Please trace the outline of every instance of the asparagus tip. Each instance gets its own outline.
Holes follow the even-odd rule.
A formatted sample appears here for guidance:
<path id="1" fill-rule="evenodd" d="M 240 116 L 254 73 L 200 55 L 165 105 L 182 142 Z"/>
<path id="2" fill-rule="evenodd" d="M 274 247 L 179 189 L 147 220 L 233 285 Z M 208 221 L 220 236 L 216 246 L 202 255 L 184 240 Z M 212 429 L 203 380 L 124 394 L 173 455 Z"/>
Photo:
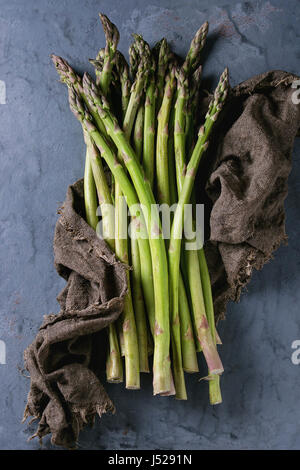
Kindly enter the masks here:
<path id="1" fill-rule="evenodd" d="M 114 51 L 116 50 L 119 40 L 120 37 L 118 29 L 114 23 L 112 23 L 106 15 L 102 13 L 99 13 L 100 20 L 105 34 L 107 45 L 107 47 L 112 49 Z"/>

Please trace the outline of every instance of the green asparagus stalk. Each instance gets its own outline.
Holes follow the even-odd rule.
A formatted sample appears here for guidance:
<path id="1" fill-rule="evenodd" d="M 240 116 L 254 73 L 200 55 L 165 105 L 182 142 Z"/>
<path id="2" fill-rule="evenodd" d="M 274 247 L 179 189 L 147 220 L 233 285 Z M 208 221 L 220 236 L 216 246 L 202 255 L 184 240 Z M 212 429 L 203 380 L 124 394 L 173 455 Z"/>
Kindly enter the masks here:
<path id="1" fill-rule="evenodd" d="M 86 217 L 87 222 L 95 231 L 99 221 L 98 219 L 97 212 L 98 205 L 97 200 L 97 196 L 95 182 L 93 176 L 91 161 L 90 154 L 92 153 L 88 145 L 86 151 L 85 169 L 84 176 L 84 197 Z"/>
<path id="2" fill-rule="evenodd" d="M 137 331 L 135 320 L 129 271 L 127 274 L 127 282 L 128 288 L 124 303 L 124 307 L 121 318 L 122 326 L 126 374 L 126 388 L 131 389 L 136 389 L 140 388 L 139 352 L 138 344 Z M 127 216 L 126 203 L 124 206 L 122 192 L 118 182 L 115 182 L 115 251 L 118 258 L 124 263 L 129 264 L 127 230 Z M 103 24 L 106 37 L 106 46 L 105 50 L 103 70 L 100 76 L 99 83 L 104 95 L 107 95 L 110 83 L 116 49 L 119 37 L 116 27 L 104 16 L 99 15 Z"/>
<path id="3" fill-rule="evenodd" d="M 98 53 L 96 59 L 89 59 L 89 62 L 94 66 L 96 78 L 96 83 L 98 87 L 100 84 L 100 78 L 102 74 L 103 70 L 104 62 L 105 48 L 101 48 Z"/>
<path id="4" fill-rule="evenodd" d="M 153 381 L 154 387 L 154 394 L 167 392 L 170 390 L 171 382 L 169 350 L 170 338 L 169 313 L 169 300 L 165 294 L 168 289 L 168 267 L 165 247 L 160 222 L 158 209 L 149 183 L 145 178 L 140 165 L 133 150 L 114 116 L 110 112 L 109 105 L 103 96 L 97 94 L 96 89 L 93 85 L 92 81 L 85 74 L 84 85 L 85 93 L 94 105 L 95 105 L 108 133 L 121 153 L 123 161 L 130 175 L 139 198 L 144 215 L 149 236 L 150 249 L 153 262 L 153 276 L 155 299 L 155 329 L 154 333 L 155 339 L 154 362 L 154 377 Z"/>
<path id="5" fill-rule="evenodd" d="M 168 129 L 171 105 L 175 86 L 175 71 L 172 67 L 167 78 L 161 107 L 158 116 L 157 138 L 156 161 L 156 170 L 157 192 L 158 202 L 162 204 L 164 203 L 170 205 L 170 189 L 168 169 Z M 187 396 L 182 363 L 182 355 L 180 329 L 180 321 L 179 312 L 171 308 L 171 339 L 172 349 L 173 371 L 176 394 L 176 398 L 186 400 Z"/>
<path id="6" fill-rule="evenodd" d="M 96 59 L 89 59 L 89 62 L 94 66 L 96 78 L 96 85 L 100 87 L 100 82 L 104 66 L 105 48 L 101 48 L 103 49 L 100 49 L 97 55 Z M 116 89 L 120 83 L 119 77 L 116 70 L 116 67 L 113 67 L 111 71 L 110 75 L 105 75 L 110 79 L 109 82 L 109 87 L 112 86 Z M 115 66 L 116 59 L 118 52 L 117 50 L 115 56 L 114 60 L 114 64 Z M 108 96 L 110 96 L 111 91 L 109 88 Z"/>
<path id="7" fill-rule="evenodd" d="M 153 188 L 154 179 L 155 147 L 155 120 L 156 98 L 157 91 L 155 81 L 155 63 L 152 59 L 152 69 L 150 73 L 150 81 L 146 91 L 145 104 L 144 136 L 143 147 L 143 167 L 147 178 L 152 188 Z"/>
<path id="8" fill-rule="evenodd" d="M 129 50 L 129 55 L 130 71 L 130 75 L 133 81 L 134 81 L 138 68 L 140 60 L 139 52 L 136 46 L 135 42 L 134 42 L 130 45 Z"/>
<path id="9" fill-rule="evenodd" d="M 178 194 L 180 194 L 182 188 L 182 184 L 185 172 L 185 135 L 186 113 L 187 95 L 188 82 L 186 74 L 183 69 L 178 68 L 176 73 L 177 81 L 177 97 L 175 105 L 175 122 L 174 135 L 175 157 L 176 170 L 177 184 Z"/>
<path id="10" fill-rule="evenodd" d="M 191 373 L 194 372 L 198 372 L 198 365 L 195 344 L 193 333 L 193 327 L 189 307 L 189 302 L 187 296 L 186 289 L 182 277 L 181 272 L 179 275 L 179 307 L 180 327 L 182 351 L 182 363 L 184 371 Z M 172 105 L 170 114 L 169 123 L 168 150 L 169 172 L 170 204 L 172 205 L 176 203 L 177 199 L 176 174 L 175 165 L 174 142 L 175 109 Z"/>
<path id="11" fill-rule="evenodd" d="M 185 60 L 182 67 L 183 71 L 188 75 L 193 74 L 200 64 L 200 54 L 205 44 L 208 32 L 209 25 L 206 21 L 199 29 L 196 33 L 192 41 L 188 52 Z"/>
<path id="12" fill-rule="evenodd" d="M 131 55 L 135 53 L 139 60 L 136 71 L 135 79 L 131 88 L 130 98 L 128 104 L 123 122 L 123 128 L 125 133 L 127 137 L 131 135 L 131 132 L 133 128 L 135 117 L 137 113 L 141 100 L 147 85 L 151 64 L 151 53 L 148 44 L 144 41 L 142 37 L 138 35 L 134 35 L 135 40 L 131 49 L 130 48 Z"/>
<path id="13" fill-rule="evenodd" d="M 108 93 L 111 80 L 111 76 L 116 54 L 117 47 L 119 40 L 119 32 L 116 26 L 103 14 L 99 14 L 100 18 L 102 24 L 106 39 L 106 44 L 104 56 L 103 67 L 102 71 L 99 78 L 99 84 L 104 94 L 107 95 Z"/>
<path id="14" fill-rule="evenodd" d="M 187 168 L 177 208 L 175 212 L 174 219 L 172 226 L 169 250 L 170 285 L 172 308 L 178 311 L 178 294 L 179 276 L 180 254 L 183 225 L 184 205 L 188 203 L 190 198 L 196 173 L 202 156 L 208 145 L 208 139 L 214 124 L 223 105 L 227 95 L 228 89 L 228 71 L 226 68 L 221 77 L 215 92 L 214 97 L 209 107 L 204 124 L 200 129 L 197 142 L 189 162 Z M 208 366 L 209 374 L 218 375 L 223 372 L 223 367 L 211 334 L 204 309 L 196 319 L 195 317 L 197 335 Z"/>
<path id="15" fill-rule="evenodd" d="M 157 137 L 156 160 L 156 170 L 157 194 L 158 202 L 170 205 L 170 194 L 169 175 L 168 142 L 169 130 L 168 130 L 172 100 L 176 84 L 175 77 L 175 71 L 172 67 L 166 79 L 166 84 L 164 92 L 162 104 L 158 116 Z"/>
<path id="16" fill-rule="evenodd" d="M 133 301 L 138 340 L 140 372 L 149 372 L 148 351 L 148 331 L 145 308 L 144 299 L 142 289 L 141 266 L 141 262 L 138 244 L 138 240 L 134 237 L 131 236 L 131 258 L 133 269 L 131 273 Z M 134 219 L 131 223 L 135 223 Z"/>
<path id="17" fill-rule="evenodd" d="M 176 180 L 175 155 L 174 138 L 175 113 L 175 109 L 172 103 L 170 114 L 169 123 L 168 149 L 168 157 L 169 155 L 168 161 L 169 181 L 170 195 L 170 199 L 171 205 L 175 204 L 178 199 Z"/>
<path id="18" fill-rule="evenodd" d="M 187 371 L 197 371 L 198 368 L 189 310 L 184 285 L 180 275 L 180 281 L 179 285 L 180 293 L 180 301 L 179 312 L 176 316 L 176 310 L 171 310 L 172 346 L 172 351 L 175 387 L 177 399 L 187 399 L 183 370 L 183 364 Z M 170 187 L 176 186 L 175 180 L 170 180 L 168 170 L 169 166 L 168 143 L 169 134 L 168 129 L 170 117 L 170 112 L 175 85 L 175 70 L 172 68 L 167 78 L 162 105 L 158 117 L 157 144 L 157 185 L 159 202 L 170 205 Z"/>
<path id="19" fill-rule="evenodd" d="M 97 189 L 102 215 L 104 237 L 113 251 L 116 249 L 115 239 L 115 226 L 113 217 L 111 193 L 108 186 L 102 164 L 98 154 L 94 156 L 96 157 L 91 160 L 92 164 L 93 173 Z M 103 93 L 107 96 L 112 78 L 112 72 L 115 54 L 119 38 L 119 33 L 117 28 L 110 22 L 106 16 L 100 14 L 100 18 L 102 23 L 106 38 L 106 46 L 104 50 L 99 51 L 98 58 L 102 60 L 102 68 L 98 67 L 98 72 L 97 76 L 99 85 L 102 89 Z M 116 324 L 109 325 L 109 352 L 106 364 L 106 371 L 107 381 L 116 383 L 123 381 L 123 370 L 116 328 Z M 129 342 L 125 340 L 123 333 L 122 338 L 126 368 L 126 387 L 139 388 L 139 377 L 136 379 L 137 373 L 132 360 L 127 358 L 130 352 L 125 346 Z M 128 285 L 128 292 L 126 296 L 124 307 L 125 312 L 129 309 L 129 319 L 131 312 L 129 308 L 131 300 L 126 298 L 130 296 L 130 285 Z M 125 315 L 124 312 L 118 320 L 121 324 Z M 105 229 L 111 232 L 105 237 Z M 96 153 L 95 145 L 93 145 Z"/>
<path id="20" fill-rule="evenodd" d="M 117 320 L 116 325 L 117 337 L 119 341 L 119 345 L 120 353 L 122 357 L 125 357 L 125 347 L 124 343 L 123 326 L 123 322 L 120 316 Z"/>
<path id="21" fill-rule="evenodd" d="M 189 373 L 193 373 L 199 371 L 196 351 L 193 332 L 193 326 L 191 320 L 189 305 L 185 287 L 181 274 L 179 274 L 179 308 L 180 328 L 181 338 L 182 360 L 182 364 L 183 370 Z"/>
<path id="22" fill-rule="evenodd" d="M 179 273 L 179 310 L 180 324 L 182 353 L 182 363 L 184 371 L 191 373 L 194 372 L 199 372 L 193 331 L 193 324 L 192 324 L 186 288 L 181 273 Z M 174 142 L 175 109 L 172 105 L 170 114 L 169 123 L 168 151 L 169 169 L 170 205 L 175 204 L 178 198 L 177 194 L 175 162 Z"/>
<path id="23" fill-rule="evenodd" d="M 141 263 L 138 245 L 138 241 L 134 234 L 138 232 L 134 230 L 130 237 L 131 250 L 131 260 L 133 268 L 131 275 L 133 289 L 132 293 L 136 324 L 139 350 L 139 356 L 140 372 L 149 372 L 148 355 L 148 345 L 147 326 L 144 300 L 142 290 L 142 286 Z M 136 153 L 139 160 L 141 159 L 143 137 L 144 115 L 144 107 L 141 103 L 137 112 L 133 135 L 133 139 Z M 125 123 L 124 128 L 126 128 L 128 140 L 130 138 L 131 126 Z M 130 116 L 130 123 L 134 120 L 135 115 Z M 133 229 L 136 221 L 132 218 L 132 227 Z M 126 116 L 126 110 L 125 110 L 124 123 Z M 137 109 L 135 107 L 131 109 Z"/>
<path id="24" fill-rule="evenodd" d="M 127 280 L 128 290 L 125 297 L 124 308 L 122 314 L 122 326 L 124 345 L 126 377 L 126 388 L 131 389 L 140 389 L 139 351 L 136 326 L 133 305 L 129 272 L 127 270 Z M 126 203 L 123 205 L 123 196 L 121 188 L 117 180 L 115 186 L 115 251 L 118 258 L 124 263 L 129 264 L 128 253 L 127 225 L 127 210 Z"/>
<path id="25" fill-rule="evenodd" d="M 109 353 L 107 357 L 106 364 L 106 377 L 108 382 L 113 383 L 119 383 L 123 382 L 123 368 L 119 343 L 118 338 L 117 331 L 115 323 L 109 325 L 108 329 L 109 349 Z"/>
<path id="26" fill-rule="evenodd" d="M 196 88 L 195 81 L 200 78 L 199 76 L 201 72 L 200 63 L 200 54 L 205 44 L 208 31 L 208 22 L 205 22 L 196 33 L 192 41 L 185 60 L 182 66 L 177 68 L 177 79 L 178 85 L 176 97 L 175 112 L 175 129 L 174 136 L 176 163 L 176 171 L 178 192 L 180 193 L 182 187 L 182 183 L 185 170 L 185 155 L 186 147 L 185 143 L 186 137 L 186 128 L 190 126 L 194 116 L 190 114 L 187 117 L 188 108 L 187 104 L 188 94 L 187 90 L 188 86 L 188 78 L 191 77 L 191 89 Z M 191 98 L 193 103 L 196 101 Z M 189 132 L 193 132 L 191 128 Z"/>
<path id="27" fill-rule="evenodd" d="M 122 104 L 121 107 L 122 113 L 122 117 L 124 112 L 124 105 L 126 110 L 129 99 L 130 90 L 131 84 L 129 77 L 129 71 L 127 63 L 123 55 L 116 49 L 114 57 L 114 67 L 112 71 L 112 75 L 114 78 L 115 86 L 119 79 L 121 87 Z M 96 84 L 99 84 L 103 68 L 105 49 L 100 49 L 96 61 L 91 61 L 95 67 L 96 73 Z M 122 316 L 117 319 L 117 328 L 120 346 L 121 354 L 125 358 L 125 351 L 126 351 L 124 338 L 123 327 L 123 318 Z M 111 192 L 113 200 L 115 203 L 116 192 L 118 192 L 115 182 L 113 177 L 113 183 L 111 188 Z"/>
<path id="28" fill-rule="evenodd" d="M 185 134 L 186 132 L 186 147 L 189 153 L 193 150 L 194 142 L 194 127 L 196 110 L 196 106 L 198 101 L 199 91 L 201 80 L 202 69 L 199 65 L 199 53 L 203 46 L 206 39 L 208 25 L 205 24 L 196 34 L 185 62 L 182 68 L 188 74 L 194 73 L 191 77 L 190 90 L 190 95 L 186 113 Z M 204 267 L 205 258 L 202 248 L 199 252 L 199 257 L 201 256 L 202 262 L 198 268 L 197 261 L 192 252 L 186 251 L 185 256 L 187 271 L 191 293 L 191 297 L 194 313 L 196 319 L 202 311 L 207 312 L 206 307 L 209 302 L 207 289 L 208 287 L 206 277 L 206 291 L 203 287 L 203 277 L 207 276 L 208 272 L 205 272 Z M 221 402 L 220 380 L 218 376 L 209 376 L 210 380 L 209 382 L 210 400 L 211 404 L 216 404 Z M 193 53 L 198 49 L 198 57 Z M 198 349 L 202 349 L 198 341 Z M 214 322 L 212 327 L 214 330 Z M 200 47 L 197 47 L 197 42 Z M 202 283 L 200 285 L 200 278 Z M 209 285 L 210 282 L 208 277 Z"/>
<path id="29" fill-rule="evenodd" d="M 183 68 L 188 74 L 192 74 L 190 86 L 190 94 L 186 117 L 186 146 L 189 154 L 193 150 L 194 144 L 194 131 L 195 117 L 201 80 L 202 68 L 199 64 L 200 58 L 200 53 L 205 43 L 209 25 L 205 23 L 196 34 L 193 40 L 185 62 Z M 211 293 L 211 286 L 204 253 L 203 248 L 198 251 L 200 270 L 200 274 L 202 285 L 202 289 L 200 288 L 199 283 L 194 286 L 194 304 L 199 308 L 204 308 L 203 301 L 214 341 L 216 344 L 213 307 Z M 219 376 L 209 376 L 209 384 L 210 404 L 217 404 L 222 402 L 220 387 L 220 380 Z M 192 253 L 187 253 L 187 265 L 189 265 L 190 278 L 194 279 L 199 279 L 196 275 L 197 267 Z"/>
<path id="30" fill-rule="evenodd" d="M 206 315 L 205 305 L 203 292 L 202 287 L 200 270 L 198 257 L 194 250 L 183 250 L 183 260 L 187 278 L 189 289 L 190 295 L 190 299 L 192 308 L 194 325 L 196 333 L 196 340 L 197 352 L 202 350 L 200 341 L 197 332 L 197 319 Z M 192 242 L 196 243 L 195 238 Z"/>
<path id="31" fill-rule="evenodd" d="M 158 52 L 157 57 L 157 72 L 156 76 L 157 88 L 157 104 L 156 108 L 158 114 L 162 103 L 164 93 L 165 85 L 165 80 L 167 72 L 171 58 L 171 54 L 169 46 L 166 39 L 164 37 L 157 45 L 155 48 Z"/>
<path id="32" fill-rule="evenodd" d="M 210 278 L 208 269 L 203 248 L 198 251 L 199 264 L 201 275 L 202 286 L 206 312 L 207 318 L 211 333 L 212 338 L 215 344 L 217 344 L 217 337 L 215 325 L 215 321 L 214 310 Z M 220 386 L 220 376 L 209 376 L 209 391 L 210 403 L 214 405 L 222 403 L 222 398 Z"/>
<path id="33" fill-rule="evenodd" d="M 199 94 L 201 81 L 202 71 L 202 66 L 199 66 L 196 70 L 192 76 L 190 81 L 189 94 L 187 105 L 186 114 L 185 132 L 186 138 L 186 151 L 187 155 L 191 155 L 191 153 L 194 147 L 195 131 L 195 124 L 197 111 L 197 107 L 199 102 Z"/>
<path id="34" fill-rule="evenodd" d="M 144 54 L 144 59 L 138 64 L 134 82 L 132 86 L 133 93 L 131 95 L 128 101 L 122 98 L 124 118 L 123 123 L 124 134 L 129 141 L 136 114 L 142 98 L 143 91 L 146 85 L 148 74 L 147 66 L 150 65 L 151 61 L 150 49 L 148 45 L 140 36 L 136 36 L 135 41 L 131 47 L 130 50 L 131 63 L 134 63 L 132 57 L 140 54 Z M 151 330 L 152 334 L 154 334 L 155 322 L 155 306 L 153 301 L 154 295 L 153 277 L 152 268 L 152 263 L 149 258 L 145 259 L 143 256 L 141 266 L 141 279 L 143 292 Z M 127 92 L 127 87 L 123 87 L 122 94 Z"/>
<path id="35" fill-rule="evenodd" d="M 126 111 L 127 110 L 130 97 L 131 83 L 129 76 L 129 68 L 126 60 L 121 53 L 117 50 L 115 60 L 115 67 L 120 80 L 121 88 L 121 96 L 122 104 L 121 102 L 122 112 L 122 119 L 124 119 Z"/>
<path id="36" fill-rule="evenodd" d="M 102 229 L 103 233 L 99 234 L 105 239 L 112 251 L 115 249 L 114 232 L 114 216 L 112 208 L 113 205 L 106 175 L 101 162 L 101 157 L 97 149 L 87 134 L 85 136 L 85 141 L 88 149 L 89 159 L 91 166 L 97 194 L 101 210 L 102 220 Z"/>
<path id="37" fill-rule="evenodd" d="M 175 155 L 176 171 L 177 189 L 179 196 L 181 192 L 184 180 L 186 169 L 186 135 L 185 131 L 186 121 L 186 110 L 188 95 L 188 82 L 186 72 L 181 68 L 177 68 L 177 89 L 175 109 L 175 120 L 174 137 Z M 202 312 L 204 308 L 204 301 L 202 291 L 201 281 L 198 261 L 193 252 L 188 250 L 183 250 L 183 256 L 181 262 L 183 270 L 187 280 L 187 285 L 189 288 L 190 297 L 194 319 L 198 311 Z M 199 343 L 196 337 L 197 345 L 197 350 L 200 350 Z"/>
<path id="38" fill-rule="evenodd" d="M 139 161 L 141 161 L 142 157 L 143 147 L 143 137 L 144 125 L 145 109 L 144 104 L 141 104 L 138 110 L 134 127 L 133 140 L 133 146 L 136 154 Z"/>

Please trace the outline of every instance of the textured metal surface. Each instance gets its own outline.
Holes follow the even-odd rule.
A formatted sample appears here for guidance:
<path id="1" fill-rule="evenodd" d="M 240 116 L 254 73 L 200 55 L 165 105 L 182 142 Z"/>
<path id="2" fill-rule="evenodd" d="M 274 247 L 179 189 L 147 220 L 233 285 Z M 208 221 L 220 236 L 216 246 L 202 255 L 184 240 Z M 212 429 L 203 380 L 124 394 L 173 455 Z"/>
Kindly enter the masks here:
<path id="1" fill-rule="evenodd" d="M 64 1 L 0 0 L 0 121 L 1 190 L 0 232 L 1 279 L 0 290 L 0 339 L 6 343 L 6 364 L 0 364 L 0 449 L 39 449 L 38 441 L 26 442 L 35 429 L 20 424 L 30 382 L 18 370 L 23 367 L 22 351 L 32 340 L 44 314 L 58 311 L 56 296 L 64 284 L 53 268 L 52 240 L 57 208 L 64 198 L 67 186 L 83 175 L 84 149 L 80 128 L 68 109 L 65 89 L 60 83 L 49 58 L 51 52 L 67 57 L 80 70 L 90 69 L 87 62 L 105 42 L 97 15 L 100 9 L 118 25 L 121 35 L 121 50 L 127 54 L 132 32 L 141 33 L 151 44 L 165 35 L 178 53 L 185 53 L 193 33 L 208 18 L 211 27 L 205 62 L 205 76 L 212 79 L 213 85 L 225 65 L 229 65 L 232 85 L 269 69 L 281 69 L 300 74 L 299 34 L 300 6 L 297 0 L 279 0 L 239 2 L 231 0 L 143 0 Z M 79 447 L 86 449 L 201 449 L 282 448 L 295 449 L 300 447 L 298 424 L 300 420 L 299 398 L 300 382 L 300 367 L 291 363 L 291 342 L 300 338 L 299 287 L 300 141 L 295 146 L 293 168 L 290 178 L 290 191 L 286 203 L 289 245 L 278 250 L 273 261 L 260 272 L 254 274 L 252 282 L 238 305 L 229 305 L 227 319 L 219 328 L 223 341 L 221 353 L 226 371 L 222 381 L 224 404 L 214 408 L 208 406 L 207 385 L 195 376 L 188 377 L 189 400 L 185 403 L 166 398 L 153 398 L 150 377 L 142 379 L 143 391 L 125 391 L 121 385 L 111 385 L 107 388 L 118 409 L 116 416 L 104 416 L 94 429 L 83 431 Z M 45 439 L 43 448 L 51 448 L 49 439 Z M 6 101 L 3 96 L 4 81 L 6 85 Z"/>

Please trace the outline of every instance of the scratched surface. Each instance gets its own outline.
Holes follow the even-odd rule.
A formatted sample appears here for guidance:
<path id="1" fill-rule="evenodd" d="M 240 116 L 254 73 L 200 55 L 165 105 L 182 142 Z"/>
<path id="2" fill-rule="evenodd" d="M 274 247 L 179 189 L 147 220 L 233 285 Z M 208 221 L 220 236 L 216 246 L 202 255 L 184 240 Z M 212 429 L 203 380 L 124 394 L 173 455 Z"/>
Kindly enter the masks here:
<path id="1" fill-rule="evenodd" d="M 84 150 L 80 128 L 69 112 L 66 100 L 66 91 L 58 80 L 49 58 L 51 52 L 64 56 L 81 71 L 88 67 L 87 59 L 94 56 L 105 40 L 96 15 L 100 9 L 118 25 L 121 35 L 120 49 L 126 54 L 133 32 L 141 33 L 151 44 L 165 35 L 177 53 L 184 54 L 195 30 L 208 18 L 211 30 L 205 57 L 205 75 L 213 84 L 225 65 L 229 66 L 233 85 L 253 75 L 272 69 L 281 69 L 300 74 L 299 30 L 300 5 L 298 0 L 247 1 L 213 0 L 133 0 L 73 1 L 26 0 L 0 0 L 0 80 L 6 84 L 6 100 L 3 95 L 4 85 L 0 85 L 0 136 L 1 180 L 0 243 L 1 271 L 0 296 L 0 349 L 6 346 L 6 364 L 0 364 L 0 449 L 40 449 L 38 441 L 26 442 L 35 429 L 20 424 L 29 384 L 29 380 L 21 374 L 23 350 L 32 340 L 44 314 L 58 311 L 56 296 L 64 284 L 53 268 L 52 239 L 58 205 L 63 201 L 67 186 L 83 175 Z M 288 245 L 278 250 L 273 261 L 254 277 L 240 303 L 229 305 L 227 319 L 219 328 L 224 343 L 221 352 L 226 371 L 222 381 L 224 404 L 213 408 L 207 404 L 207 384 L 194 376 L 187 377 L 189 400 L 185 403 L 166 398 L 152 398 L 150 377 L 143 377 L 141 392 L 126 391 L 119 385 L 106 386 L 117 407 L 117 414 L 97 421 L 95 428 L 82 432 L 79 444 L 84 449 L 202 449 L 280 448 L 295 449 L 300 448 L 299 423 L 300 367 L 291 363 L 291 342 L 300 338 L 299 279 L 300 141 L 295 144 L 293 169 L 290 178 L 290 191 L 286 202 Z M 43 448 L 51 448 L 50 440 L 45 438 Z"/>

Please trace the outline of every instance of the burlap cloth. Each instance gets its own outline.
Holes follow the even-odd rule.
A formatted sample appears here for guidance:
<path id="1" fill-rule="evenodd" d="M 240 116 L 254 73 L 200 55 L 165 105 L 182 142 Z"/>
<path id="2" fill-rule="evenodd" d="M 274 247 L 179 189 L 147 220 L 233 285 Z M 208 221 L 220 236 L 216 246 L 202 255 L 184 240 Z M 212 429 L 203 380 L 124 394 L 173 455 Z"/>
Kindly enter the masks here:
<path id="1" fill-rule="evenodd" d="M 300 126 L 300 107 L 292 102 L 292 82 L 298 78 L 282 71 L 272 71 L 263 75 L 254 77 L 239 85 L 232 90 L 208 151 L 200 167 L 197 188 L 198 201 L 206 202 L 206 214 L 209 220 L 210 236 L 206 246 L 206 253 L 212 280 L 215 307 L 217 319 L 224 317 L 227 300 L 238 300 L 242 288 L 249 282 L 253 268 L 260 269 L 282 242 L 286 240 L 284 202 L 287 193 L 287 181 L 291 166 L 291 158 L 294 139 Z M 118 262 L 105 243 L 100 240 L 84 220 L 83 185 L 82 180 L 69 187 L 56 227 L 54 242 L 55 264 L 58 273 L 68 282 L 57 298 L 61 309 L 59 314 L 46 316 L 33 343 L 25 350 L 25 365 L 31 377 L 31 385 L 24 417 L 32 416 L 40 422 L 35 436 L 41 438 L 51 432 L 53 444 L 71 447 L 76 443 L 80 429 L 88 422 L 93 421 L 94 416 L 115 409 L 99 380 L 99 370 L 103 368 L 106 349 L 105 338 L 101 331 L 121 314 L 126 288 L 126 268 Z"/>

